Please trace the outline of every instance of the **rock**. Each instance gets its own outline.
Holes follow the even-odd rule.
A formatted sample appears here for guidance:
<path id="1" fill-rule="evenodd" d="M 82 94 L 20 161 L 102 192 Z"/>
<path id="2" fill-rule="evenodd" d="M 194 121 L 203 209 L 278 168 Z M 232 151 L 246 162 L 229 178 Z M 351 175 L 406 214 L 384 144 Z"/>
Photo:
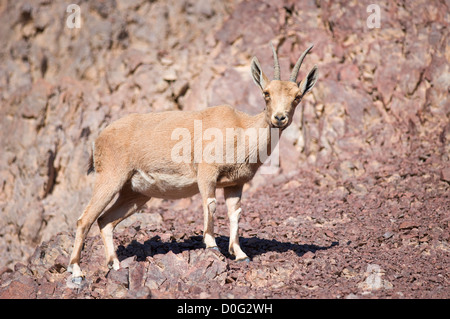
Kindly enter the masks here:
<path id="1" fill-rule="evenodd" d="M 315 258 L 315 253 L 311 251 L 309 251 L 304 254 L 303 255 L 303 259 L 308 262 Z"/>
<path id="2" fill-rule="evenodd" d="M 0 271 L 0 277 L 5 273 L 10 273 L 14 271 L 10 268 L 6 266 L 5 266 L 1 268 Z"/>
<path id="3" fill-rule="evenodd" d="M 163 79 L 166 81 L 175 81 L 177 80 L 177 76 L 175 70 L 171 69 L 168 69 L 163 75 Z"/>
<path id="4" fill-rule="evenodd" d="M 107 278 L 112 282 L 118 285 L 122 285 L 123 287 L 128 288 L 129 286 L 129 273 L 128 269 L 122 268 L 123 269 L 116 270 L 112 270 L 108 273 Z"/>
<path id="5" fill-rule="evenodd" d="M 146 265 L 145 265 L 141 262 L 135 262 L 134 264 L 130 265 L 129 270 L 129 290 L 132 292 L 138 291 L 142 286 L 143 288 L 146 279 L 145 275 L 146 269 Z"/>
<path id="6" fill-rule="evenodd" d="M 54 271 L 59 273 L 63 273 L 66 271 L 69 264 L 70 259 L 68 255 L 60 255 L 55 259 L 53 267 L 49 270 L 52 271 Z"/>
<path id="7" fill-rule="evenodd" d="M 382 279 L 384 272 L 379 265 L 375 264 L 368 264 L 367 269 L 365 273 L 365 281 L 358 284 L 358 288 L 368 291 L 383 289 L 392 289 L 393 285 L 385 279 Z"/>
<path id="8" fill-rule="evenodd" d="M 418 227 L 418 224 L 416 222 L 410 221 L 406 221 L 402 222 L 399 226 L 399 229 L 402 230 L 406 230 L 416 228 Z"/>
<path id="9" fill-rule="evenodd" d="M 136 260 L 136 256 L 132 256 L 120 261 L 120 268 L 129 268 L 134 265 Z"/>
<path id="10" fill-rule="evenodd" d="M 21 229 L 20 236 L 22 240 L 29 242 L 36 242 L 39 236 L 39 232 L 42 226 L 43 220 L 44 209 L 42 205 L 38 205 L 41 206 L 30 211 L 27 215 L 23 225 Z"/>
<path id="11" fill-rule="evenodd" d="M 282 188 L 283 190 L 292 188 L 296 188 L 301 186 L 301 183 L 300 182 L 296 180 L 293 180 L 283 185 Z"/>
<path id="12" fill-rule="evenodd" d="M 384 239 L 388 239 L 392 237 L 394 234 L 393 232 L 389 231 L 388 231 L 384 233 L 383 236 Z"/>
<path id="13" fill-rule="evenodd" d="M 136 290 L 133 290 L 129 291 L 129 294 L 132 299 L 148 299 L 152 298 L 151 290 L 146 286 L 144 286 Z"/>
<path id="14" fill-rule="evenodd" d="M 162 268 L 153 263 L 152 263 L 148 266 L 147 271 L 147 273 L 145 282 L 145 286 L 146 286 L 151 290 L 157 290 L 167 279 L 165 274 L 164 273 Z"/>
<path id="15" fill-rule="evenodd" d="M 447 167 L 441 170 L 440 177 L 441 180 L 448 182 L 450 182 L 450 166 Z"/>
<path id="16" fill-rule="evenodd" d="M 173 98 L 177 100 L 181 97 L 184 96 L 189 88 L 189 82 L 186 80 L 180 79 L 182 80 L 179 80 L 174 83 L 172 88 L 173 92 Z"/>
<path id="17" fill-rule="evenodd" d="M 39 299 L 41 298 L 44 299 L 54 298 L 54 294 L 58 287 L 58 284 L 54 282 L 46 282 L 41 284 L 40 284 L 39 288 L 37 292 L 36 298 Z"/>
<path id="18" fill-rule="evenodd" d="M 110 298 L 117 299 L 121 299 L 126 297 L 128 292 L 126 288 L 123 285 L 112 282 L 113 283 L 109 283 L 106 287 L 106 296 Z"/>
<path id="19" fill-rule="evenodd" d="M 24 282 L 17 280 L 12 282 L 6 287 L 0 289 L 0 299 L 32 299 L 36 298 L 36 294 L 37 284 L 32 280 L 27 280 Z"/>

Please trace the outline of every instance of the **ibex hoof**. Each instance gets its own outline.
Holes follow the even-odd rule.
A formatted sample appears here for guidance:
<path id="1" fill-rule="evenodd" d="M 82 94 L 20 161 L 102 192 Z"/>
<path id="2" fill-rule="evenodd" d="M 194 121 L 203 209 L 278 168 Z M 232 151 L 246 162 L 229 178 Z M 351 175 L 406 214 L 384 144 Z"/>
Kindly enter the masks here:
<path id="1" fill-rule="evenodd" d="M 71 263 L 67 268 L 66 272 L 67 271 L 69 273 L 73 273 L 73 268 Z"/>
<path id="2" fill-rule="evenodd" d="M 71 289 L 81 289 L 87 284 L 86 280 L 81 277 L 82 276 L 76 277 L 71 276 L 69 277 L 68 277 L 66 282 L 66 286 Z"/>
<path id="3" fill-rule="evenodd" d="M 109 261 L 107 265 L 109 269 L 118 270 L 120 269 L 120 263 L 118 259 L 114 259 L 114 260 Z"/>
<path id="4" fill-rule="evenodd" d="M 75 277 L 74 279 L 73 277 L 71 281 L 73 281 L 71 282 L 77 285 L 81 285 L 83 278 L 81 277 Z"/>
<path id="5" fill-rule="evenodd" d="M 245 257 L 245 258 L 235 260 L 237 261 L 235 262 L 242 263 L 248 263 L 250 262 L 250 258 L 249 257 Z"/>

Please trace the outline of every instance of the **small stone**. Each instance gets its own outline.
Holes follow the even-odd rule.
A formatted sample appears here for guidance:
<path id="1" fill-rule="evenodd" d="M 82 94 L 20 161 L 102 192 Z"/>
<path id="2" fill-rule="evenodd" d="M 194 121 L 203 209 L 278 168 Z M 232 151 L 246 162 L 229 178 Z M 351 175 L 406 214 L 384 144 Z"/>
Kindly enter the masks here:
<path id="1" fill-rule="evenodd" d="M 334 236 L 333 232 L 332 232 L 328 230 L 324 231 L 324 233 L 327 237 L 331 238 L 335 237 Z"/>
<path id="2" fill-rule="evenodd" d="M 0 277 L 5 273 L 10 273 L 14 271 L 10 268 L 6 266 L 2 267 L 0 269 Z"/>
<path id="3" fill-rule="evenodd" d="M 309 251 L 307 252 L 303 255 L 303 258 L 306 260 L 311 260 L 315 258 L 315 254 L 311 251 Z"/>
<path id="4" fill-rule="evenodd" d="M 448 166 L 441 170 L 440 177 L 441 180 L 448 182 L 450 182 L 450 166 Z"/>
<path id="5" fill-rule="evenodd" d="M 133 256 L 129 257 L 125 259 L 120 262 L 120 268 L 129 268 L 136 260 L 136 256 Z"/>
<path id="6" fill-rule="evenodd" d="M 162 65 L 168 66 L 172 65 L 174 61 L 171 59 L 166 57 L 162 57 L 160 61 Z"/>
<path id="7" fill-rule="evenodd" d="M 394 234 L 393 232 L 388 231 L 384 233 L 383 236 L 386 240 L 387 239 L 391 238 Z"/>
<path id="8" fill-rule="evenodd" d="M 129 297 L 135 299 L 150 299 L 152 296 L 151 291 L 147 286 L 143 286 L 133 291 L 129 291 Z"/>
<path id="9" fill-rule="evenodd" d="M 415 222 L 411 221 L 406 221 L 402 222 L 399 226 L 400 231 L 401 230 L 405 230 L 410 229 L 417 228 L 418 226 Z"/>
<path id="10" fill-rule="evenodd" d="M 177 80 L 177 76 L 175 71 L 173 69 L 169 69 L 163 76 L 163 79 L 166 81 L 173 81 Z"/>
<path id="11" fill-rule="evenodd" d="M 288 189 L 292 189 L 297 188 L 301 186 L 301 183 L 299 181 L 295 180 L 292 180 L 283 185 L 282 189 L 284 190 Z"/>
<path id="12" fill-rule="evenodd" d="M 116 270 L 112 270 L 108 272 L 107 278 L 113 282 L 122 286 L 128 288 L 129 284 L 129 278 L 128 269 L 122 268 L 123 269 Z"/>

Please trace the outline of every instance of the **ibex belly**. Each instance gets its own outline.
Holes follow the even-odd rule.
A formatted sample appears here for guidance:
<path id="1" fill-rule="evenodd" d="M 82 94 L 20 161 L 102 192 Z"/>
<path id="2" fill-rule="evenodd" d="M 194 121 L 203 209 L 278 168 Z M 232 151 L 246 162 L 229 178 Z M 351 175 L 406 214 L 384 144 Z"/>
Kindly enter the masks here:
<path id="1" fill-rule="evenodd" d="M 133 191 L 152 197 L 168 199 L 178 199 L 193 196 L 199 192 L 196 179 L 195 177 L 172 174 L 158 173 L 147 173 L 139 170 L 131 177 L 131 183 Z"/>

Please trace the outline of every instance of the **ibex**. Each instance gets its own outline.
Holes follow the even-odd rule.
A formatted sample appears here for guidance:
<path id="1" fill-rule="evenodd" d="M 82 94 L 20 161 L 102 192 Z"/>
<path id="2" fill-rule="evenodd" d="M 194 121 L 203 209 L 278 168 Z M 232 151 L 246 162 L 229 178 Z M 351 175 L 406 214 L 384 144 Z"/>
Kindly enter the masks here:
<path id="1" fill-rule="evenodd" d="M 89 229 L 97 218 L 106 253 L 106 260 L 109 267 L 118 270 L 120 265 L 113 243 L 113 230 L 117 224 L 137 211 L 152 197 L 167 199 L 177 199 L 192 196 L 200 192 L 203 204 L 204 222 L 203 241 L 206 247 L 217 249 L 213 228 L 213 218 L 216 208 L 216 188 L 223 188 L 230 225 L 229 252 L 238 261 L 249 260 L 248 256 L 240 248 L 238 233 L 238 223 L 241 213 L 241 197 L 244 184 L 252 179 L 258 169 L 263 163 L 260 159 L 252 162 L 246 154 L 241 162 L 220 161 L 209 162 L 196 159 L 192 145 L 203 142 L 199 136 L 192 135 L 185 146 L 190 152 L 187 161 L 174 161 L 173 156 L 173 149 L 177 141 L 172 139 L 172 133 L 178 128 L 184 128 L 193 134 L 195 122 L 201 121 L 202 129 L 214 128 L 224 133 L 230 128 L 239 129 L 237 135 L 250 128 L 263 129 L 277 128 L 280 134 L 292 121 L 296 107 L 306 93 L 310 91 L 316 82 L 318 73 L 317 65 L 313 67 L 304 80 L 297 84 L 296 80 L 302 62 L 312 45 L 300 57 L 292 71 L 289 81 L 281 81 L 280 76 L 280 68 L 276 51 L 272 45 L 274 61 L 274 79 L 270 82 L 263 71 L 257 58 L 253 58 L 251 64 L 251 75 L 263 94 L 265 109 L 254 117 L 228 106 L 218 106 L 199 111 L 171 111 L 143 114 L 132 114 L 114 122 L 104 129 L 95 141 L 88 171 L 95 171 L 96 175 L 92 198 L 77 222 L 76 236 L 68 270 L 72 273 L 72 282 L 81 283 L 83 275 L 79 265 L 82 246 Z M 233 136 L 234 143 L 224 143 L 224 157 L 231 152 L 236 160 L 237 140 L 245 141 L 245 137 Z M 259 138 L 257 148 L 271 151 L 271 134 L 267 134 L 264 139 Z M 256 152 L 254 145 L 246 145 L 246 152 Z M 107 206 L 118 193 L 117 199 L 111 207 L 103 212 Z"/>

